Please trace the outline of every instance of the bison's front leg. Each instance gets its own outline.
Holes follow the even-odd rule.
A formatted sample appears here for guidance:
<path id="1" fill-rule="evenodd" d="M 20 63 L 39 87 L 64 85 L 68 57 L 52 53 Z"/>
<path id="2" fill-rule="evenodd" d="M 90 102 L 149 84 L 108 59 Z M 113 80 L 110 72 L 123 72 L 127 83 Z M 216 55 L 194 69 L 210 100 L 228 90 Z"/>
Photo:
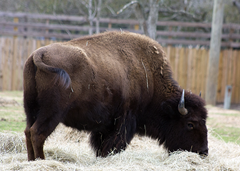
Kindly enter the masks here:
<path id="1" fill-rule="evenodd" d="M 136 129 L 136 121 L 135 116 L 131 113 L 133 112 L 126 112 L 125 114 L 116 120 L 113 124 L 111 131 L 108 135 L 105 133 L 100 132 L 94 133 L 91 136 L 91 143 L 97 151 L 96 150 L 96 155 L 99 156 L 105 157 L 110 154 L 114 154 L 120 152 L 125 149 L 132 139 L 135 133 Z"/>

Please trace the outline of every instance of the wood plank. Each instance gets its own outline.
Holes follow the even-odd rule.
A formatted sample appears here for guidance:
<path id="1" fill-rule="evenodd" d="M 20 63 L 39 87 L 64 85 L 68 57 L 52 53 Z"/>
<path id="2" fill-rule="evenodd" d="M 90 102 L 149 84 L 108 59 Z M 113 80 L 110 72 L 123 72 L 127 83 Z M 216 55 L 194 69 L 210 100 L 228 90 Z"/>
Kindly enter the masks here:
<path id="1" fill-rule="evenodd" d="M 227 50 L 223 50 L 223 75 L 222 84 L 221 88 L 222 86 L 221 93 L 221 98 L 222 96 L 221 100 L 222 98 L 221 103 L 222 103 L 224 102 L 225 88 L 227 84 L 228 76 L 228 61 L 229 63 L 227 56 L 228 58 L 228 52 Z"/>
<path id="2" fill-rule="evenodd" d="M 203 77 L 202 88 L 203 86 L 202 94 L 202 98 L 205 99 L 206 95 L 206 88 L 207 74 L 207 69 L 206 69 L 208 66 L 209 54 L 209 50 L 205 49 L 203 55 L 202 53 L 203 57 L 202 55 L 203 60 L 202 65 L 203 73 Z"/>
<path id="3" fill-rule="evenodd" d="M 11 90 L 11 83 L 12 67 L 11 62 L 12 64 L 12 49 L 13 43 L 12 38 L 6 38 L 4 50 L 4 54 L 3 56 L 4 60 L 4 64 L 2 65 L 4 65 L 3 80 L 3 91 L 7 91 Z"/>
<path id="4" fill-rule="evenodd" d="M 185 89 L 187 89 L 187 73 L 188 75 L 187 71 L 188 72 L 186 68 L 188 67 L 188 57 L 189 49 L 187 48 L 182 48 L 183 54 L 182 58 L 183 62 L 183 63 L 182 67 L 183 65 L 182 69 L 181 67 L 183 80 L 182 84 L 182 87 Z"/>
<path id="5" fill-rule="evenodd" d="M 189 49 L 188 52 L 188 60 L 187 75 L 187 83 L 186 90 L 187 88 L 190 92 L 191 91 L 192 85 L 192 65 L 193 61 L 192 63 L 193 59 L 192 61 L 193 57 L 193 50 L 191 45 L 188 49 Z"/>
<path id="6" fill-rule="evenodd" d="M 236 78 L 237 88 L 236 92 L 237 96 L 236 98 L 237 100 L 236 99 L 237 103 L 240 103 L 240 51 L 237 51 L 237 64 L 238 64 L 237 68 L 237 72 L 236 76 L 237 80 Z"/>
<path id="7" fill-rule="evenodd" d="M 235 49 L 234 51 L 232 51 L 233 58 L 232 63 L 232 81 L 231 79 L 232 85 L 232 96 L 231 103 L 236 103 L 236 78 L 237 80 L 236 75 L 237 63 L 236 56 L 237 54 Z"/>
<path id="8" fill-rule="evenodd" d="M 17 56 L 19 55 L 17 55 L 18 49 L 18 38 L 14 37 L 13 40 L 13 46 L 12 50 L 13 48 L 12 54 L 13 52 L 12 59 L 12 64 L 11 62 L 12 67 L 11 70 L 12 68 L 11 74 L 12 72 L 11 79 L 12 79 L 11 82 L 11 90 L 17 90 L 18 75 L 19 69 L 17 68 L 19 68 Z"/>
<path id="9" fill-rule="evenodd" d="M 201 64 L 201 60 L 202 50 L 200 48 L 197 50 L 196 59 L 196 65 L 195 76 L 196 80 L 195 78 L 196 89 L 195 94 L 199 95 L 198 94 L 200 93 L 201 89 L 201 67 L 200 68 Z"/>
<path id="10" fill-rule="evenodd" d="M 222 85 L 223 80 L 223 53 L 221 50 L 219 58 L 219 65 L 218 76 L 218 80 L 217 95 L 217 103 L 221 103 L 219 102 L 223 101 L 222 92 L 226 91 L 225 90 L 223 86 L 222 88 L 223 84 Z"/>
<path id="11" fill-rule="evenodd" d="M 183 48 L 182 47 L 178 47 L 178 72 L 177 70 L 178 76 L 178 82 L 180 87 L 184 88 L 183 85 L 183 70 L 182 72 L 183 64 L 183 56 L 184 56 L 183 52 Z"/>
<path id="12" fill-rule="evenodd" d="M 5 38 L 4 40 L 4 38 L 0 38 L 0 91 L 4 90 L 3 89 L 3 69 L 4 63 L 3 65 L 4 61 L 3 54 L 4 56 L 3 48 L 5 44 L 4 43 Z"/>
<path id="13" fill-rule="evenodd" d="M 166 53 L 167 53 L 166 56 L 168 61 L 170 61 L 170 56 L 171 50 L 171 46 L 167 46 Z"/>
<path id="14" fill-rule="evenodd" d="M 17 90 L 23 90 L 23 62 L 22 57 L 23 59 L 23 53 L 24 47 L 23 48 L 24 43 L 23 40 L 24 40 L 23 38 L 19 38 L 18 45 L 18 64 L 19 68 L 18 79 L 18 85 Z"/>
<path id="15" fill-rule="evenodd" d="M 7 57 L 7 52 L 6 47 L 8 46 L 8 42 L 7 42 L 6 38 L 2 38 L 3 40 L 3 44 L 6 45 L 2 47 L 2 58 L 1 56 L 2 60 L 2 67 L 3 65 L 2 74 L 2 90 L 5 91 L 7 86 L 6 87 L 7 80 L 6 82 L 7 67 L 7 60 L 6 55 Z"/>
<path id="16" fill-rule="evenodd" d="M 27 42 L 28 47 L 27 45 L 28 49 L 28 52 L 27 50 L 28 54 L 27 56 L 31 56 L 30 55 L 33 51 L 33 45 L 34 47 L 33 43 L 33 39 L 28 39 Z"/>
<path id="17" fill-rule="evenodd" d="M 204 56 L 203 55 L 205 50 L 204 48 L 200 48 L 199 63 L 199 72 L 198 70 L 199 74 L 199 82 L 198 80 L 199 87 L 198 92 L 202 94 L 203 90 L 203 85 L 204 87 L 203 83 L 204 77 L 204 71 L 202 71 L 206 68 L 203 67 L 204 60 Z"/>
<path id="18" fill-rule="evenodd" d="M 177 81 L 178 83 L 179 81 L 179 49 L 180 51 L 179 47 L 176 47 L 175 50 L 175 64 L 174 68 L 175 78 Z"/>
<path id="19" fill-rule="evenodd" d="M 191 90 L 195 95 L 196 93 L 196 71 L 197 57 L 197 53 L 198 49 L 194 48 L 193 51 L 193 57 L 192 72 L 191 70 L 192 74 L 192 85 Z"/>
<path id="20" fill-rule="evenodd" d="M 232 61 L 233 55 L 232 57 L 233 53 L 232 55 L 232 49 L 228 49 L 228 57 L 227 55 L 228 61 L 228 74 L 227 85 L 231 85 L 232 83 Z"/>
<path id="21" fill-rule="evenodd" d="M 173 75 L 174 80 L 176 78 L 175 73 L 175 54 L 176 48 L 175 47 L 171 47 L 170 56 L 170 65 L 172 69 Z"/>

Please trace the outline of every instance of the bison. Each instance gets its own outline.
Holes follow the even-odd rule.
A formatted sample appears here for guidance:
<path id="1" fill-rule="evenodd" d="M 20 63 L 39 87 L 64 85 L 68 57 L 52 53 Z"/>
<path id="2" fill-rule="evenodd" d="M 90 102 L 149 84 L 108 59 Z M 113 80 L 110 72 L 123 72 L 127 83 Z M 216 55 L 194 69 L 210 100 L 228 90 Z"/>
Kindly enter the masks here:
<path id="1" fill-rule="evenodd" d="M 163 145 L 170 152 L 178 150 L 185 150 L 198 153 L 202 155 L 208 155 L 208 149 L 207 132 L 206 123 L 207 113 L 204 100 L 199 96 L 183 90 L 173 78 L 171 69 L 165 53 L 157 42 L 143 35 L 127 32 L 109 32 L 88 36 L 61 43 L 54 43 L 40 48 L 33 52 L 27 60 L 24 67 L 24 105 L 27 121 L 27 125 L 25 131 L 28 156 L 28 160 L 34 160 L 38 158 L 44 159 L 43 145 L 46 139 L 54 130 L 59 123 L 63 123 L 67 126 L 80 130 L 84 130 L 90 132 L 90 144 L 95 151 L 97 156 L 107 157 L 110 154 L 114 154 L 124 150 L 131 141 L 135 134 L 148 136 L 159 141 L 159 145 Z"/>

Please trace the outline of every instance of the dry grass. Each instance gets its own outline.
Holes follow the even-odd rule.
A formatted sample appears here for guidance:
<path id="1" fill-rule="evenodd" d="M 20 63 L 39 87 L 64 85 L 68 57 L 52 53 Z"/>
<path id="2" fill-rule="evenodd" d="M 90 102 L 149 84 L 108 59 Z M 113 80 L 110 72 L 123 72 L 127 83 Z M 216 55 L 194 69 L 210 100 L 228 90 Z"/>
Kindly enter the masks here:
<path id="1" fill-rule="evenodd" d="M 23 133 L 12 133 L 10 132 L 0 133 L 0 170 L 70 170 L 112 170 L 110 171 L 119 170 L 239 170 L 240 166 L 240 146 L 232 143 L 226 143 L 217 139 L 210 135 L 209 138 L 209 156 L 202 160 L 197 154 L 188 152 L 176 152 L 169 156 L 165 150 L 161 147 L 159 147 L 157 142 L 146 137 L 140 137 L 136 136 L 128 147 L 126 151 L 116 155 L 110 156 L 106 158 L 96 158 L 94 153 L 88 143 L 88 134 L 82 132 L 78 132 L 66 127 L 59 125 L 55 132 L 48 139 L 45 144 L 44 150 L 46 156 L 46 160 L 41 160 L 30 162 L 27 161 L 27 155 L 25 143 L 25 138 Z"/>

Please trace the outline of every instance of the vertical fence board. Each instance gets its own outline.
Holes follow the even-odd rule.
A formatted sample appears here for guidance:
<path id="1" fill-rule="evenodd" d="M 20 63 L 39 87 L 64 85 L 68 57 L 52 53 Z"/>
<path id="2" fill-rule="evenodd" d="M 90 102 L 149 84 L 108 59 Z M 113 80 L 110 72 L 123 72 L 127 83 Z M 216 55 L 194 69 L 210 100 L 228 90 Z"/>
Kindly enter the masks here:
<path id="1" fill-rule="evenodd" d="M 201 81 L 202 79 L 201 84 L 201 92 L 202 96 L 200 97 L 205 98 L 205 90 L 206 82 L 207 72 L 206 68 L 207 68 L 208 55 L 208 51 L 206 49 L 202 49 L 201 60 L 201 67 L 202 77 Z"/>
<path id="2" fill-rule="evenodd" d="M 235 77 L 236 73 L 235 68 L 236 64 L 235 57 L 235 51 L 232 51 L 232 78 L 231 83 L 232 87 L 232 91 L 235 91 L 236 86 L 235 88 L 236 85 L 235 84 Z M 231 102 L 234 103 L 235 103 L 235 100 L 236 94 L 232 94 L 231 98 Z"/>
<path id="3" fill-rule="evenodd" d="M 175 48 L 171 47 L 170 56 L 170 64 L 173 71 L 174 71 L 175 67 Z M 175 78 L 175 73 L 173 73 L 173 77 Z"/>
<path id="4" fill-rule="evenodd" d="M 202 50 L 200 49 L 197 50 L 196 61 L 195 76 L 196 80 L 195 78 L 196 89 L 195 94 L 199 94 L 199 93 L 201 90 L 201 84 L 200 84 L 202 80 L 201 79 L 201 58 Z"/>
<path id="5" fill-rule="evenodd" d="M 175 73 L 175 77 L 173 77 L 177 80 L 179 80 L 179 74 L 178 70 L 179 66 L 179 47 L 175 48 L 175 55 L 174 68 L 173 72 Z"/>
<path id="6" fill-rule="evenodd" d="M 224 98 L 225 89 L 227 82 L 228 68 L 227 52 L 226 50 L 223 50 L 223 72 L 222 76 L 223 75 L 221 87 L 221 97 Z"/>
<path id="7" fill-rule="evenodd" d="M 12 72 L 11 79 L 12 79 L 11 82 L 11 90 L 16 90 L 18 78 L 17 75 L 19 71 L 18 67 L 17 63 L 18 65 L 18 63 L 17 59 L 18 61 L 17 52 L 18 46 L 17 41 L 18 43 L 18 38 L 14 37 L 13 40 L 13 45 L 12 60 L 12 66 L 11 70 L 12 68 L 11 74 Z"/>
<path id="8" fill-rule="evenodd" d="M 3 84 L 3 65 L 4 67 L 3 62 L 3 54 L 4 56 L 3 51 L 4 43 L 4 39 L 2 39 L 4 38 L 0 39 L 0 91 L 3 90 L 3 86 L 2 88 Z"/>
<path id="9" fill-rule="evenodd" d="M 191 90 L 192 82 L 192 61 L 193 57 L 192 59 L 193 51 L 192 47 L 190 47 L 188 53 L 188 58 L 187 62 L 188 60 L 187 73 L 187 84 L 186 88 L 189 90 Z"/>
<path id="10" fill-rule="evenodd" d="M 233 59 L 232 54 L 233 56 L 232 49 L 229 49 L 228 52 L 228 57 L 227 55 L 229 63 L 228 68 L 228 78 L 227 85 L 232 85 L 232 82 L 233 70 L 232 71 L 233 67 L 232 68 L 233 64 Z"/>
<path id="11" fill-rule="evenodd" d="M 185 82 L 184 78 L 185 80 L 184 73 L 184 68 L 183 70 L 184 66 L 184 48 L 179 48 L 179 52 L 178 71 L 177 70 L 178 74 L 178 82 L 181 87 L 186 87 L 184 83 Z"/>
<path id="12" fill-rule="evenodd" d="M 196 57 L 197 53 L 197 49 L 193 49 L 193 57 L 192 55 L 193 60 L 192 63 L 193 61 L 192 66 L 192 85 L 191 89 L 193 93 L 196 93 L 196 65 L 197 61 Z"/>
<path id="13" fill-rule="evenodd" d="M 189 58 L 188 53 L 189 53 L 188 48 L 182 48 L 184 53 L 183 54 L 182 61 L 183 59 L 183 69 L 182 67 L 183 75 L 182 75 L 184 82 L 183 80 L 183 85 L 182 85 L 186 90 L 187 86 L 187 78 L 188 70 L 187 71 L 188 64 L 188 56 Z"/>
<path id="14" fill-rule="evenodd" d="M 170 60 L 170 58 L 171 46 L 167 46 L 167 48 L 165 52 L 167 53 L 166 56 L 169 62 Z"/>
<path id="15" fill-rule="evenodd" d="M 222 97 L 222 95 L 221 95 L 223 90 L 222 89 L 223 75 L 223 54 L 224 53 L 220 52 L 219 61 L 219 66 L 218 77 L 218 81 L 217 96 L 217 103 L 221 101 Z"/>
<path id="16" fill-rule="evenodd" d="M 237 86 L 236 90 L 237 88 L 236 92 L 237 90 L 236 94 L 237 94 L 236 100 L 237 98 L 237 102 L 235 103 L 240 103 L 240 51 L 238 51 L 237 54 L 237 62 L 238 64 L 236 77 L 237 79 L 236 80 Z M 233 93 L 235 93 L 234 91 Z"/>

